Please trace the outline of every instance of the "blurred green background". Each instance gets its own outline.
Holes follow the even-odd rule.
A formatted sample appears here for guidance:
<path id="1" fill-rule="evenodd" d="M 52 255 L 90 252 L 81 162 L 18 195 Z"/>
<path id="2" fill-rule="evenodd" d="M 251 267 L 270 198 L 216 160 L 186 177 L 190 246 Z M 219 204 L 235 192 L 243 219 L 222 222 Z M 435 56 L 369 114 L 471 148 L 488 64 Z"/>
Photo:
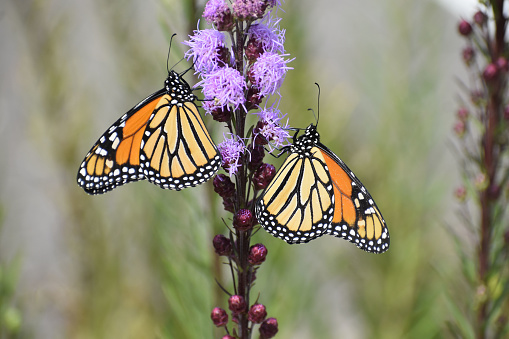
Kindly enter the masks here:
<path id="1" fill-rule="evenodd" d="M 175 32 L 179 43 L 195 28 L 204 4 L 170 0 L 135 1 L 3 0 L 0 4 L 0 192 L 0 338 L 211 338 L 217 336 L 209 317 L 213 306 L 226 307 L 224 295 L 219 294 L 213 277 L 221 277 L 210 242 L 214 234 L 227 231 L 220 218 L 230 221 L 213 192 L 211 183 L 179 192 L 161 190 L 146 182 L 130 184 L 101 196 L 88 197 L 76 183 L 76 172 L 87 151 L 112 122 L 146 96 L 162 87 L 166 73 L 166 58 L 170 34 Z M 388 224 L 392 242 L 386 255 L 370 255 L 339 239 L 324 237 L 305 245 L 290 246 L 260 230 L 253 239 L 268 246 L 269 256 L 260 270 L 252 295 L 267 306 L 269 315 L 278 319 L 280 330 L 277 338 L 442 338 L 449 315 L 443 299 L 458 284 L 458 262 L 448 228 L 462 229 L 455 217 L 456 203 L 451 192 L 460 181 L 454 158 L 452 125 L 459 89 L 455 80 L 464 76 L 456 25 L 463 9 L 443 5 L 446 1 L 371 0 L 365 1 L 287 0 L 283 7 L 281 26 L 287 30 L 286 50 L 295 58 L 282 89 L 281 110 L 289 115 L 291 126 L 304 127 L 315 120 L 307 108 L 317 108 L 316 81 L 321 85 L 320 130 L 322 141 L 348 164 L 374 196 Z M 204 119 L 219 143 L 223 130 L 209 116 Z M 175 43 L 169 65 L 181 59 L 185 46 Z M 186 79 L 192 84 L 196 82 L 190 74 Z M 182 62 L 176 70 L 188 67 Z"/>

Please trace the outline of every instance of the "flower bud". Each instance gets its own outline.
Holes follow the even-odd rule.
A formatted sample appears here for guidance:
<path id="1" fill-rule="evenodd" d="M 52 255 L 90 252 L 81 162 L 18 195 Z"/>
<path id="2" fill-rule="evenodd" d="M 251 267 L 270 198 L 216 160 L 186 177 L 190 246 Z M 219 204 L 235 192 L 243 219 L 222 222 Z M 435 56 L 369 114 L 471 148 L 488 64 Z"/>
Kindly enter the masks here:
<path id="1" fill-rule="evenodd" d="M 213 181 L 214 191 L 224 198 L 227 197 L 231 197 L 234 195 L 235 191 L 235 186 L 234 184 L 227 175 L 223 174 L 219 174 L 214 177 Z"/>
<path id="2" fill-rule="evenodd" d="M 472 28 L 471 24 L 467 21 L 465 20 L 461 20 L 458 26 L 458 30 L 461 35 L 465 36 L 469 36 L 472 32 Z"/>
<path id="3" fill-rule="evenodd" d="M 503 57 L 499 57 L 496 62 L 497 69 L 503 72 L 507 72 L 509 69 L 509 65 L 507 59 Z"/>
<path id="4" fill-rule="evenodd" d="M 233 213 L 234 211 L 234 204 L 231 198 L 223 198 L 223 206 L 224 210 Z"/>
<path id="5" fill-rule="evenodd" d="M 219 234 L 214 237 L 213 242 L 213 246 L 215 250 L 216 253 L 221 256 L 229 256 L 232 252 L 232 245 L 231 240 L 227 238 L 223 235 Z"/>
<path id="6" fill-rule="evenodd" d="M 248 60 L 252 62 L 256 61 L 260 55 L 262 52 L 263 54 L 263 49 L 262 45 L 257 39 L 251 38 L 249 40 L 245 49 L 245 54 Z"/>
<path id="7" fill-rule="evenodd" d="M 460 120 L 461 121 L 457 121 L 454 126 L 454 130 L 458 137 L 461 138 L 464 136 L 466 130 L 466 126 L 464 122 Z"/>
<path id="8" fill-rule="evenodd" d="M 274 318 L 268 318 L 261 324 L 259 329 L 261 337 L 261 338 L 265 339 L 269 339 L 274 337 L 277 334 L 278 330 L 278 324 L 276 319 Z"/>
<path id="9" fill-rule="evenodd" d="M 244 313 L 246 310 L 247 305 L 246 304 L 245 300 L 242 296 L 238 295 L 233 295 L 228 299 L 229 309 L 235 314 Z"/>
<path id="10" fill-rule="evenodd" d="M 240 209 L 235 215 L 233 221 L 233 226 L 238 229 L 244 231 L 248 230 L 253 226 L 254 222 L 254 217 L 252 213 L 249 209 Z"/>
<path id="11" fill-rule="evenodd" d="M 211 114 L 214 120 L 220 122 L 226 122 L 230 121 L 231 117 L 231 112 L 224 106 L 225 107 L 220 107 L 215 109 L 211 111 Z"/>
<path id="12" fill-rule="evenodd" d="M 253 135 L 257 136 L 256 137 L 255 140 L 254 140 L 257 145 L 264 145 L 268 144 L 268 140 L 259 132 L 266 126 L 266 123 L 262 121 L 258 121 L 257 125 L 254 127 L 253 131 Z"/>
<path id="13" fill-rule="evenodd" d="M 266 188 L 269 184 L 275 175 L 276 173 L 275 167 L 273 165 L 265 163 L 262 163 L 258 168 L 254 174 L 252 180 L 254 185 L 256 189 L 260 190 Z"/>
<path id="14" fill-rule="evenodd" d="M 498 73 L 498 69 L 496 65 L 492 63 L 491 63 L 487 65 L 483 72 L 483 77 L 486 82 L 489 82 L 493 80 L 497 77 Z"/>
<path id="15" fill-rule="evenodd" d="M 260 304 L 256 304 L 252 305 L 248 313 L 248 320 L 252 322 L 257 324 L 262 322 L 265 318 L 267 315 L 266 309 L 264 305 Z"/>
<path id="16" fill-rule="evenodd" d="M 477 25 L 482 26 L 487 22 L 487 18 L 486 14 L 481 11 L 477 11 L 474 15 L 473 17 L 474 21 Z"/>
<path id="17" fill-rule="evenodd" d="M 268 251 L 266 247 L 262 244 L 256 244 L 250 247 L 250 251 L 248 257 L 248 262 L 252 265 L 259 265 L 265 261 L 267 254 Z"/>
<path id="18" fill-rule="evenodd" d="M 469 112 L 467 108 L 463 107 L 462 107 L 458 109 L 457 113 L 458 119 L 462 121 L 466 121 L 469 115 Z"/>
<path id="19" fill-rule="evenodd" d="M 462 202 L 466 199 L 467 193 L 466 188 L 463 186 L 457 187 L 454 193 L 456 198 L 461 202 Z"/>
<path id="20" fill-rule="evenodd" d="M 261 102 L 263 98 L 262 94 L 261 96 L 258 89 L 252 86 L 248 87 L 247 100 L 245 104 L 247 110 L 250 110 L 258 107 L 258 106 Z"/>
<path id="21" fill-rule="evenodd" d="M 219 327 L 224 326 L 228 323 L 228 315 L 224 309 L 217 307 L 216 307 L 212 310 L 211 314 L 211 318 L 215 326 Z"/>
<path id="22" fill-rule="evenodd" d="M 253 171 L 259 168 L 263 161 L 263 159 L 265 155 L 265 151 L 263 147 L 264 146 L 251 144 L 248 146 L 248 150 L 250 153 L 250 160 L 248 164 L 248 168 Z"/>
<path id="23" fill-rule="evenodd" d="M 466 65 L 469 66 L 473 61 L 475 57 L 475 53 L 474 49 L 470 46 L 468 46 L 464 48 L 462 52 L 463 59 Z"/>

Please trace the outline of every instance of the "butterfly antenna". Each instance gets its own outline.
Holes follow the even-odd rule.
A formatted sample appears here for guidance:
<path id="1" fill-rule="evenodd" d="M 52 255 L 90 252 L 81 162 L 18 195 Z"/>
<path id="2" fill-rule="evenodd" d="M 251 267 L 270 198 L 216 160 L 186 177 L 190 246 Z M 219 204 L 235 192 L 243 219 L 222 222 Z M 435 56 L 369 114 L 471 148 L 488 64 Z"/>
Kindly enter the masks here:
<path id="1" fill-rule="evenodd" d="M 317 117 L 315 116 L 316 121 L 316 125 L 318 125 L 319 120 L 320 106 L 320 93 L 321 95 L 320 87 L 318 83 L 315 83 L 316 87 L 317 85 L 318 91 L 318 101 L 317 108 L 318 114 L 317 112 Z M 313 113 L 314 115 L 314 112 Z"/>
<path id="2" fill-rule="evenodd" d="M 175 32 L 171 37 L 170 39 L 170 43 L 168 51 L 167 62 L 167 68 L 168 74 L 170 73 L 169 64 L 169 60 L 171 48 L 173 37 L 177 35 L 176 34 Z"/>

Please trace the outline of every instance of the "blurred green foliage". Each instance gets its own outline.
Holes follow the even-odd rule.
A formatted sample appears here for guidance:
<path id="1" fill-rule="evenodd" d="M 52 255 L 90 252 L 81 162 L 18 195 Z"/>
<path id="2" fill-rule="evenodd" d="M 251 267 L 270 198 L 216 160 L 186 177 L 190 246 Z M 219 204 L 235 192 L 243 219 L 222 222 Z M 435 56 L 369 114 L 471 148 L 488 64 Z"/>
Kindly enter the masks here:
<path id="1" fill-rule="evenodd" d="M 21 181 L 31 174 L 31 186 L 22 191 L 24 195 L 40 194 L 43 198 L 32 203 L 35 223 L 23 225 L 16 218 L 18 200 L 7 201 L 16 189 L 2 176 L 8 219 L 4 228 L 24 227 L 25 233 L 7 232 L 9 237 L 25 237 L 33 227 L 48 227 L 54 223 L 44 219 L 39 202 L 49 199 L 58 217 L 58 237 L 51 245 L 63 259 L 63 263 L 47 260 L 43 252 L 25 257 L 23 263 L 53 269 L 55 264 L 63 272 L 49 285 L 28 280 L 14 292 L 16 269 L 2 268 L 0 286 L 11 286 L 7 296 L 23 295 L 18 300 L 21 314 L 3 311 L 3 319 L 41 337 L 74 338 L 205 338 L 220 337 L 209 318 L 213 306 L 227 307 L 225 295 L 216 287 L 215 278 L 230 289 L 229 271 L 213 253 L 211 241 L 216 233 L 225 233 L 231 218 L 213 193 L 211 183 L 179 192 L 163 191 L 146 182 L 127 185 L 103 196 L 89 197 L 74 182 L 79 163 L 95 140 L 117 118 L 144 97 L 162 86 L 166 72 L 166 57 L 170 34 L 176 31 L 178 43 L 195 27 L 202 8 L 190 1 L 116 2 L 97 0 L 72 4 L 61 1 L 11 1 L 7 2 L 1 24 L 16 32 L 3 41 L 15 58 L 12 81 L 8 85 L 16 95 L 2 98 L 20 113 L 9 117 L 18 128 L 2 137 L 4 143 L 25 145 L 39 156 L 22 161 L 29 172 L 12 173 L 12 181 Z M 341 3 L 322 1 L 312 5 L 305 1 L 288 1 L 283 7 L 281 26 L 287 29 L 287 50 L 294 59 L 283 88 L 280 109 L 288 114 L 292 126 L 304 127 L 316 120 L 307 108 L 317 109 L 316 81 L 321 85 L 319 126 L 323 142 L 344 160 L 370 190 L 388 223 L 392 246 L 386 255 L 366 254 L 345 241 L 325 237 L 305 245 L 290 246 L 260 230 L 252 241 L 265 243 L 270 254 L 260 269 L 253 291 L 267 307 L 269 317 L 277 317 L 280 328 L 277 338 L 442 338 L 448 314 L 443 296 L 455 274 L 457 262 L 443 222 L 453 207 L 449 200 L 454 172 L 445 146 L 451 120 L 454 91 L 450 66 L 450 54 L 457 56 L 453 18 L 431 3 L 399 0 L 384 2 L 369 1 L 373 11 L 358 11 L 354 2 Z M 56 335 L 37 321 L 50 304 L 55 310 Z M 170 67 L 180 59 L 185 48 L 175 42 L 170 59 Z M 208 116 L 204 119 L 219 143 L 223 131 Z M 12 151 L 3 157 L 11 164 L 24 154 Z M 24 246 L 40 247 L 39 240 L 28 237 Z M 334 35 L 335 25 L 343 28 L 344 42 Z M 328 27 L 317 21 L 327 14 Z M 184 70 L 188 65 L 181 63 L 175 69 Z M 22 270 L 21 281 L 31 274 Z M 34 304 L 33 295 L 44 295 Z M 334 5 L 342 14 L 328 10 Z"/>

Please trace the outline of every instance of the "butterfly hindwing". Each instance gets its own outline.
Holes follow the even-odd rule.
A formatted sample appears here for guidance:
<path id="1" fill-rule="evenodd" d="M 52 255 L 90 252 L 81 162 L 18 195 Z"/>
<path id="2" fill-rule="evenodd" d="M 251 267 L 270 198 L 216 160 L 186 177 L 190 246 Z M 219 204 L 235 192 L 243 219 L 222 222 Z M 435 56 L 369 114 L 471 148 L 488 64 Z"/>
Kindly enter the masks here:
<path id="1" fill-rule="evenodd" d="M 334 214 L 333 219 L 329 227 L 328 234 L 345 239 L 357 245 L 359 248 L 369 252 L 378 253 L 383 253 L 388 249 L 390 242 L 388 229 L 379 209 L 370 194 L 360 181 L 341 159 L 325 146 L 319 143 L 316 146 L 321 150 L 333 182 L 335 202 Z"/>

